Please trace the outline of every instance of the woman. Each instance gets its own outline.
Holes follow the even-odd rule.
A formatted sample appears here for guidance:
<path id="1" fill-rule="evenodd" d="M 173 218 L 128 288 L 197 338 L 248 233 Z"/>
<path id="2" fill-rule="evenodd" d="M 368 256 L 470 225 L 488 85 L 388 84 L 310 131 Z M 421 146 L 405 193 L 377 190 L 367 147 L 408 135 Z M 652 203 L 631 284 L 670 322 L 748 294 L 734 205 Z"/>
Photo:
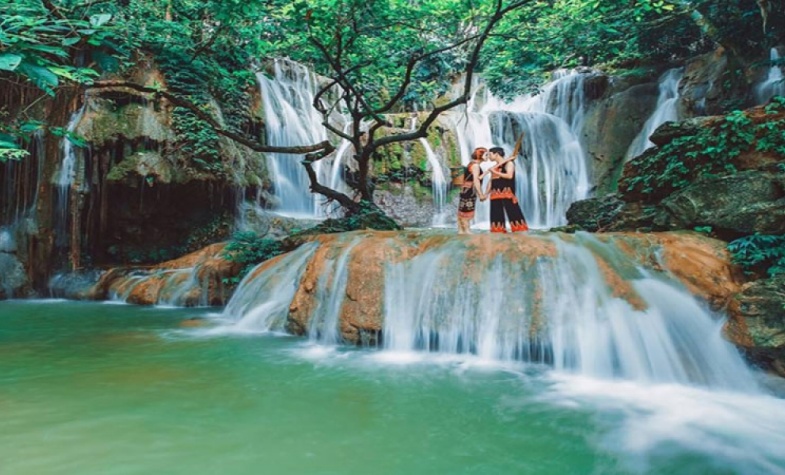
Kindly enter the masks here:
<path id="1" fill-rule="evenodd" d="M 471 156 L 471 161 L 465 168 L 458 209 L 458 234 L 470 234 L 470 224 L 475 214 L 476 199 L 478 196 L 482 202 L 487 198 L 486 194 L 481 190 L 480 169 L 480 163 L 485 159 L 488 149 L 480 147 L 475 149 Z"/>
<path id="2" fill-rule="evenodd" d="M 515 164 L 510 160 L 504 158 L 504 150 L 499 147 L 494 147 L 488 152 L 489 158 L 497 163 L 497 167 L 491 169 L 490 197 L 491 201 L 490 219 L 491 233 L 506 233 L 505 213 L 506 219 L 510 222 L 511 232 L 517 232 L 528 231 L 528 226 L 519 205 L 515 192 Z M 519 149 L 516 143 L 516 148 L 510 158 L 517 156 Z"/>

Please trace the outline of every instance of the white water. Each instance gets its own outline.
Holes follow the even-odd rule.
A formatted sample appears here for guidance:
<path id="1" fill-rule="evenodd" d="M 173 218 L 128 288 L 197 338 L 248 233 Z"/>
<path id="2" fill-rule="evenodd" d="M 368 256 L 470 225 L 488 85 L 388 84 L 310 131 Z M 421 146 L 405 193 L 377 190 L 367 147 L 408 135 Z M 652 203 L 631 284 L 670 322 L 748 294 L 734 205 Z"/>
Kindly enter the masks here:
<path id="1" fill-rule="evenodd" d="M 77 161 L 77 149 L 71 140 L 64 136 L 62 143 L 62 159 L 60 167 L 54 178 L 54 183 L 60 187 L 68 187 L 74 182 L 75 176 L 75 168 Z M 84 114 L 86 107 L 86 101 L 79 110 L 73 113 L 68 123 L 66 128 L 69 133 L 73 133 L 76 129 Z"/>
<path id="2" fill-rule="evenodd" d="M 57 188 L 57 196 L 54 215 L 55 217 L 55 237 L 59 246 L 65 246 L 69 234 L 68 227 L 68 218 L 71 189 L 76 179 L 76 168 L 78 164 L 78 149 L 68 137 L 62 138 L 62 159 L 60 167 L 54 177 L 54 183 Z M 87 104 L 86 100 L 81 108 L 72 114 L 66 128 L 69 133 L 73 133 L 76 129 L 84 114 Z"/>
<path id="3" fill-rule="evenodd" d="M 316 75 L 304 66 L 288 60 L 276 59 L 273 66 L 274 72 L 272 79 L 261 73 L 257 73 L 264 109 L 266 137 L 266 144 L 276 146 L 303 146 L 316 144 L 328 139 L 327 129 L 322 125 L 323 117 L 313 106 L 313 101 L 320 88 Z M 321 196 L 310 192 L 310 182 L 302 163 L 303 155 L 267 153 L 268 163 L 273 180 L 274 194 L 277 201 L 274 207 L 275 211 L 290 216 L 318 217 L 327 215 Z M 340 169 L 333 171 L 333 161 L 340 162 L 349 145 L 340 144 L 338 153 L 314 163 L 314 169 L 320 182 L 341 191 L 344 187 Z"/>
<path id="4" fill-rule="evenodd" d="M 744 391 L 757 386 L 752 375 L 733 346 L 720 336 L 721 321 L 691 296 L 674 278 L 639 267 L 612 243 L 603 243 L 590 235 L 580 234 L 573 238 L 550 237 L 558 250 L 557 257 L 540 256 L 534 261 L 526 257 L 513 261 L 493 257 L 468 258 L 466 244 L 455 239 L 402 262 L 388 264 L 384 271 L 384 309 L 382 335 L 384 349 L 397 355 L 423 351 L 448 355 L 464 355 L 495 362 L 531 361 L 548 363 L 559 371 L 593 378 L 630 380 L 642 383 L 673 383 Z M 236 328 L 264 331 L 285 331 L 289 304 L 317 244 L 308 244 L 257 276 L 245 278 L 223 314 L 237 321 Z M 320 307 L 307 330 L 312 340 L 331 345 L 339 341 L 341 304 L 345 294 L 348 257 L 357 240 L 345 246 L 328 262 L 315 290 Z M 597 256 L 630 286 L 628 300 L 618 297 L 606 281 Z M 638 308 L 629 301 L 641 302 Z"/>
<path id="5" fill-rule="evenodd" d="M 448 185 L 443 166 L 441 161 L 428 142 L 426 138 L 420 138 L 419 141 L 425 151 L 427 160 L 429 164 L 431 172 L 431 182 L 434 211 L 432 222 L 432 226 L 444 226 L 446 219 L 445 210 Z M 413 115 L 411 119 L 410 130 L 414 131 L 417 127 L 417 116 Z"/>
<path id="6" fill-rule="evenodd" d="M 273 266 L 260 276 L 255 275 L 258 267 L 251 271 L 239 285 L 237 290 L 227 305 L 223 313 L 225 317 L 237 321 L 233 328 L 240 331 L 284 331 L 290 304 L 298 287 L 301 276 L 318 245 L 314 243 L 307 243 L 283 257 Z"/>
<path id="7" fill-rule="evenodd" d="M 649 139 L 659 126 L 670 121 L 679 121 L 677 104 L 679 99 L 679 84 L 683 76 L 684 68 L 674 68 L 663 74 L 659 79 L 659 94 L 657 103 L 652 114 L 645 123 L 641 131 L 633 141 L 628 150 L 626 156 L 626 160 L 629 160 L 640 155 L 646 150 L 655 146 Z"/>
<path id="8" fill-rule="evenodd" d="M 473 148 L 502 146 L 509 155 L 519 134 L 525 132 L 523 152 L 528 158 L 519 158 L 515 161 L 517 192 L 522 209 L 531 228 L 546 228 L 566 224 L 566 211 L 573 202 L 587 197 L 591 186 L 586 153 L 580 139 L 584 121 L 585 101 L 583 86 L 585 75 L 576 72 L 556 71 L 552 82 L 546 85 L 539 95 L 521 97 L 507 104 L 485 91 L 481 100 L 475 94 L 468 103 L 465 111 L 451 116 L 460 145 L 462 164 L 468 164 Z M 489 202 L 479 203 L 475 227 L 488 228 Z"/>
<path id="9" fill-rule="evenodd" d="M 754 93 L 758 104 L 763 104 L 776 95 L 785 96 L 785 80 L 780 65 L 773 64 L 769 69 L 766 79 L 755 88 Z M 770 49 L 770 59 L 772 62 L 779 60 L 779 55 L 776 48 Z"/>

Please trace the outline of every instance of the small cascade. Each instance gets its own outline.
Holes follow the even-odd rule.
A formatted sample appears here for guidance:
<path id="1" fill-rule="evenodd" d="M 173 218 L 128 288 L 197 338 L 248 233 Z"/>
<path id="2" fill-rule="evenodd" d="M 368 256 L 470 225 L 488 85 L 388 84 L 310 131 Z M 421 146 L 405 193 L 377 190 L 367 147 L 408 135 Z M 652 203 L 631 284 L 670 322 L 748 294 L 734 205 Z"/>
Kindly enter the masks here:
<path id="1" fill-rule="evenodd" d="M 343 322 L 348 308 L 342 306 L 350 287 L 355 296 L 380 284 L 357 281 L 346 264 L 370 257 L 355 254 L 387 245 L 391 250 L 378 278 L 382 285 L 380 341 L 385 352 L 434 352 L 449 355 L 465 355 L 491 361 L 524 361 L 548 364 L 563 372 L 604 379 L 632 380 L 645 383 L 677 383 L 736 390 L 757 387 L 753 376 L 733 346 L 721 337 L 721 322 L 683 288 L 674 277 L 657 269 L 665 264 L 658 262 L 659 247 L 646 249 L 633 237 L 599 239 L 581 232 L 577 235 L 527 236 L 514 242 L 481 235 L 468 240 L 444 239 L 438 235 L 406 236 L 402 242 L 383 234 L 378 241 L 358 246 L 362 239 L 377 239 L 359 234 L 338 246 L 325 243 L 315 258 L 316 243 L 311 243 L 273 263 L 263 264 L 246 277 L 224 313 L 237 322 L 234 327 L 267 331 L 288 330 L 289 307 L 300 284 L 312 302 L 298 300 L 297 309 L 312 309 L 303 331 L 314 341 L 331 345 L 340 341 L 340 328 L 357 328 L 357 321 Z M 302 284 L 306 269 L 320 269 L 319 279 Z M 639 246 L 635 254 L 629 254 L 630 247 Z"/>
<path id="2" fill-rule="evenodd" d="M 522 152 L 527 158 L 516 159 L 516 192 L 529 225 L 534 228 L 546 228 L 566 224 L 566 212 L 572 202 L 588 197 L 590 185 L 586 153 L 580 139 L 586 105 L 583 91 L 585 75 L 574 71 L 556 71 L 552 82 L 546 85 L 539 95 L 521 97 L 511 103 L 506 103 L 485 91 L 481 99 L 474 95 L 468 103 L 466 109 L 452 120 L 461 149 L 462 163 L 468 164 L 470 152 L 475 148 L 501 146 L 510 154 L 521 131 L 526 133 Z M 486 228 L 489 204 L 479 202 L 476 221 Z"/>
<path id="3" fill-rule="evenodd" d="M 358 244 L 359 240 L 355 239 L 340 251 L 337 258 L 327 260 L 319 278 L 316 290 L 317 307 L 312 314 L 308 332 L 309 340 L 327 345 L 339 344 L 342 340 L 339 326 L 340 322 L 341 308 L 343 304 L 348 278 L 348 262 L 352 249 Z"/>
<path id="4" fill-rule="evenodd" d="M 251 271 L 242 281 L 223 312 L 225 317 L 236 321 L 235 327 L 239 329 L 267 331 L 283 331 L 291 302 L 298 287 L 299 282 L 307 264 L 318 246 L 318 243 L 307 243 L 273 262 L 266 262 Z"/>
<path id="5" fill-rule="evenodd" d="M 71 189 L 76 179 L 76 168 L 78 164 L 78 148 L 67 136 L 62 139 L 62 160 L 59 168 L 53 179 L 53 183 L 57 186 L 57 193 L 55 209 L 55 234 L 58 246 L 63 246 L 67 244 L 70 199 L 71 195 Z M 69 133 L 73 133 L 75 131 L 83 117 L 87 104 L 86 100 L 81 108 L 72 114 L 66 128 Z"/>
<path id="6" fill-rule="evenodd" d="M 551 82 L 544 87 L 542 93 L 533 98 L 536 105 L 532 108 L 532 112 L 545 112 L 560 118 L 566 122 L 575 136 L 580 138 L 583 128 L 586 103 L 584 89 L 585 75 L 571 70 L 560 69 L 553 72 Z"/>
<path id="7" fill-rule="evenodd" d="M 273 75 L 272 79 L 261 73 L 257 74 L 264 106 L 266 138 L 266 144 L 274 146 L 301 146 L 319 143 L 328 138 L 326 127 L 322 125 L 323 117 L 313 106 L 313 101 L 320 88 L 316 75 L 304 66 L 288 60 L 276 59 L 273 65 Z M 274 185 L 274 194 L 278 202 L 274 209 L 283 214 L 310 217 L 325 216 L 325 211 L 322 206 L 320 196 L 310 192 L 310 183 L 305 169 L 300 162 L 302 157 L 298 155 L 275 153 L 267 153 L 268 162 Z M 322 159 L 313 165 L 320 183 L 330 183 L 334 189 L 342 190 L 344 186 L 341 173 L 333 173 L 331 161 L 339 161 L 348 147 L 341 144 L 344 150 L 330 158 Z"/>
<path id="8" fill-rule="evenodd" d="M 649 139 L 659 126 L 667 122 L 679 120 L 678 110 L 679 90 L 679 85 L 684 73 L 684 68 L 675 68 L 669 70 L 659 78 L 659 94 L 656 106 L 652 114 L 645 123 L 641 131 L 631 144 L 626 155 L 626 161 L 636 157 L 655 145 Z"/>
<path id="9" fill-rule="evenodd" d="M 775 47 L 770 50 L 770 60 L 772 64 L 768 71 L 766 79 L 755 88 L 754 93 L 756 100 L 758 104 L 763 104 L 767 102 L 773 97 L 777 95 L 781 96 L 785 96 L 785 79 L 783 76 L 782 68 L 777 63 L 780 58 L 778 51 Z"/>
<path id="10" fill-rule="evenodd" d="M 435 227 L 444 225 L 446 218 L 445 214 L 446 200 L 448 189 L 448 184 L 441 161 L 425 138 L 420 138 L 419 141 L 425 151 L 427 160 L 431 169 L 431 183 L 434 209 L 434 213 L 432 223 Z M 417 115 L 411 117 L 411 123 L 410 130 L 414 131 L 417 127 Z"/>

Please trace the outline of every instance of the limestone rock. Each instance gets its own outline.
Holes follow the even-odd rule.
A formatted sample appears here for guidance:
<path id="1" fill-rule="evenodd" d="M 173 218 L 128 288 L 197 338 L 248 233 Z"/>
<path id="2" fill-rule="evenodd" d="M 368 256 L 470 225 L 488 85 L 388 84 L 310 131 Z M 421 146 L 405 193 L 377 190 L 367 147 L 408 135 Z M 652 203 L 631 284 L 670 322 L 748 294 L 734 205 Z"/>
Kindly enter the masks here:
<path id="1" fill-rule="evenodd" d="M 119 298 L 133 304 L 148 305 L 164 303 L 188 306 L 225 304 L 229 297 L 231 288 L 224 284 L 224 280 L 238 275 L 240 268 L 239 264 L 226 259 L 223 254 L 226 243 L 217 243 L 185 256 L 150 267 L 114 268 L 103 274 L 97 284 L 84 295 L 88 298 L 98 299 Z"/>
<path id="2" fill-rule="evenodd" d="M 658 97 L 657 83 L 638 84 L 623 90 L 617 89 L 625 83 L 621 81 L 612 81 L 607 97 L 590 103 L 585 115 L 585 120 L 582 136 L 588 154 L 592 159 L 592 166 L 594 173 L 594 181 L 600 193 L 610 191 L 614 185 L 614 181 L 623 162 L 628 148 L 639 132 L 654 108 Z"/>
<path id="3" fill-rule="evenodd" d="M 709 226 L 721 232 L 739 235 L 753 234 L 757 232 L 768 234 L 776 234 L 785 233 L 785 174 L 762 173 L 753 171 L 746 171 L 734 175 L 701 180 L 673 194 L 662 201 L 662 205 L 672 217 L 676 226 L 689 229 L 695 226 Z"/>
<path id="4" fill-rule="evenodd" d="M 735 297 L 731 303 L 731 318 L 726 325 L 725 330 L 730 339 L 737 345 L 746 349 L 751 358 L 765 367 L 769 367 L 785 376 L 785 321 L 785 275 L 781 275 L 771 278 L 763 279 L 748 283 L 743 288 Z"/>

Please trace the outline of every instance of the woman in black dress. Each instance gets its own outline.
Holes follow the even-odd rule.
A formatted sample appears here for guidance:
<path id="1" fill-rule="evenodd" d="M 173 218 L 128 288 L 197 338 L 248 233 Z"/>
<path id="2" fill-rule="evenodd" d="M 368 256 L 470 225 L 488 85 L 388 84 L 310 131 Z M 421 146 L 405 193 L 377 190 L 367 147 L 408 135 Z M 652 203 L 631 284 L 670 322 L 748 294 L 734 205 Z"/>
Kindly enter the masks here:
<path id="1" fill-rule="evenodd" d="M 471 162 L 465 167 L 458 208 L 458 234 L 470 234 L 470 224 L 475 214 L 476 199 L 478 196 L 482 202 L 486 199 L 486 194 L 481 190 L 480 169 L 480 163 L 485 159 L 488 149 L 480 147 L 475 149 L 471 156 Z"/>

